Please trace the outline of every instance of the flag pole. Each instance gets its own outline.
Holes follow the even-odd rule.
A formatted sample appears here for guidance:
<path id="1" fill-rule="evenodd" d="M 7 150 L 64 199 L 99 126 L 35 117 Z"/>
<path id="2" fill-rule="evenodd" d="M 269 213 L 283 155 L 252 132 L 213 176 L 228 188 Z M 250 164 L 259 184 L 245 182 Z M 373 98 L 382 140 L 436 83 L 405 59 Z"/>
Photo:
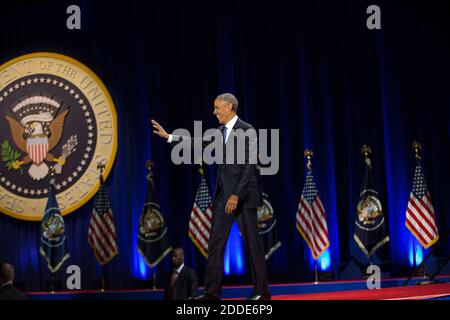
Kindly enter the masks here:
<path id="1" fill-rule="evenodd" d="M 412 148 L 415 154 L 415 159 L 416 157 L 417 162 L 421 160 L 420 152 L 422 149 L 422 148 L 421 144 L 416 141 L 414 141 L 412 145 Z M 414 268 L 417 268 L 417 262 L 416 260 L 417 250 L 413 240 L 413 254 Z M 421 266 L 421 267 L 423 274 L 423 279 L 427 278 L 426 277 L 426 269 L 424 265 Z M 424 250 L 423 247 L 422 245 L 422 250 Z"/>
<path id="2" fill-rule="evenodd" d="M 365 158 L 365 162 L 369 169 L 370 170 L 372 169 L 371 162 L 369 155 L 372 153 L 371 150 L 370 146 L 364 145 L 363 144 L 362 150 L 362 154 L 363 154 Z"/>
<path id="3" fill-rule="evenodd" d="M 417 252 L 416 245 L 414 239 L 413 240 L 413 264 L 414 268 L 417 268 L 417 259 L 416 261 L 417 256 Z M 424 265 L 421 265 L 420 269 L 423 274 L 423 279 L 425 279 L 426 278 Z"/>
<path id="4" fill-rule="evenodd" d="M 313 155 L 313 151 L 308 149 L 305 149 L 304 154 L 304 158 L 308 159 L 307 160 L 307 165 L 306 165 L 309 172 L 310 174 L 312 171 L 312 164 L 311 159 Z M 317 268 L 318 270 L 317 263 L 317 259 L 314 259 L 314 275 L 315 279 L 314 284 L 318 284 L 319 283 L 318 278 L 318 273 Z"/>
<path id="5" fill-rule="evenodd" d="M 106 279 L 105 281 L 106 275 L 106 265 L 105 265 L 101 267 L 101 290 L 99 291 L 104 292 L 105 290 L 105 285 Z"/>
<path id="6" fill-rule="evenodd" d="M 373 169 L 372 168 L 371 163 L 369 156 L 372 152 L 370 146 L 364 145 L 363 146 L 361 152 L 363 155 L 365 159 L 365 162 L 369 170 Z M 368 255 L 369 261 L 369 266 L 371 266 L 373 265 L 372 254 L 370 254 Z M 366 277 L 368 277 L 367 270 L 366 271 Z"/>
<path id="7" fill-rule="evenodd" d="M 413 256 L 414 268 L 417 268 L 417 249 L 415 243 L 414 243 L 415 241 L 413 239 Z M 425 267 L 426 266 L 422 264 L 420 268 L 420 269 L 423 274 L 422 278 L 423 278 L 424 281 L 427 277 L 427 271 Z M 422 249 L 424 252 L 424 248 L 422 245 Z"/>
<path id="8" fill-rule="evenodd" d="M 104 292 L 106 288 L 106 265 L 102 265 L 101 268 L 101 285 L 100 292 Z M 100 187 L 103 183 L 103 173 L 106 166 L 104 162 L 99 162 L 97 165 L 97 170 L 99 171 L 99 175 Z"/>
<path id="9" fill-rule="evenodd" d="M 423 274 L 423 278 L 424 280 L 428 278 L 428 272 L 425 266 L 425 264 L 422 265 L 423 271 L 422 269 Z M 422 253 L 423 253 L 425 249 L 424 248 L 422 245 Z M 423 257 L 423 254 L 422 255 Z"/>
<path id="10" fill-rule="evenodd" d="M 313 156 L 313 151 L 308 149 L 305 149 L 304 154 L 304 158 L 307 158 L 307 168 L 309 172 L 312 172 L 312 164 L 311 159 Z"/>
<path id="11" fill-rule="evenodd" d="M 51 272 L 50 291 L 51 295 L 55 293 L 56 285 L 56 276 L 55 272 Z M 53 188 L 55 184 L 55 177 L 54 179 L 55 172 L 55 168 L 56 167 L 52 166 L 50 168 L 50 188 Z"/>
<path id="12" fill-rule="evenodd" d="M 204 175 L 203 162 L 201 161 L 199 165 L 199 172 L 202 178 Z"/>
<path id="13" fill-rule="evenodd" d="M 315 276 L 315 280 L 314 284 L 318 284 L 319 283 L 318 278 L 318 270 L 317 272 L 318 266 L 316 258 L 314 261 Z"/>
<path id="14" fill-rule="evenodd" d="M 56 277 L 55 273 L 51 272 L 51 278 L 50 289 L 50 293 L 53 294 L 55 293 L 56 281 Z"/>
<path id="15" fill-rule="evenodd" d="M 149 159 L 145 161 L 145 167 L 148 171 L 147 178 L 148 181 L 153 184 L 151 176 L 152 177 L 153 175 L 152 170 L 154 166 L 154 164 L 152 160 Z M 156 276 L 157 271 L 157 267 L 155 270 L 155 271 L 152 276 L 153 282 L 152 288 L 153 290 L 157 289 L 156 283 L 157 279 L 157 274 Z M 149 288 L 150 290 L 150 285 Z"/>

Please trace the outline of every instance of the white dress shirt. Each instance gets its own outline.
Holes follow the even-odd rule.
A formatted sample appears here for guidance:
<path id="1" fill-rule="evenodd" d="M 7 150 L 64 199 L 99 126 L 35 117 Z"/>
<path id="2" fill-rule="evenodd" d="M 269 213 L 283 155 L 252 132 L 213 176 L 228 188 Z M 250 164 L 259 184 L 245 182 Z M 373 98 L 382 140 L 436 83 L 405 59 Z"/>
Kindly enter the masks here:
<path id="1" fill-rule="evenodd" d="M 6 282 L 2 285 L 1 284 L 0 288 L 4 288 L 2 287 L 9 285 L 13 285 L 13 281 L 10 281 Z"/>
<path id="2" fill-rule="evenodd" d="M 184 266 L 184 262 L 180 267 L 174 270 L 175 271 L 176 271 L 179 275 Z"/>
<path id="3" fill-rule="evenodd" d="M 225 142 L 225 144 L 230 134 L 231 133 L 234 126 L 238 119 L 238 117 L 236 114 L 230 121 L 225 124 L 226 129 L 227 127 Z"/>

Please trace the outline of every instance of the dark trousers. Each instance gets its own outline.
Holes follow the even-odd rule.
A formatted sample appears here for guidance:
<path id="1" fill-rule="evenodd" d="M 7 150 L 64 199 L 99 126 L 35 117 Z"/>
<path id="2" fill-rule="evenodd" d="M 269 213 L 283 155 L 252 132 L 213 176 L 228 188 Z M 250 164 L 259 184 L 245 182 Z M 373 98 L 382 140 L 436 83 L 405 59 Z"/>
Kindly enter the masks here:
<path id="1" fill-rule="evenodd" d="M 211 230 L 208 246 L 208 258 L 205 273 L 205 293 L 220 296 L 221 292 L 221 284 L 223 268 L 223 261 L 224 253 L 231 227 L 236 218 L 244 243 L 245 247 L 250 258 L 250 263 L 254 294 L 270 295 L 268 285 L 265 256 L 263 247 L 257 231 L 257 208 L 244 208 L 240 202 L 235 213 L 229 215 L 225 213 L 225 206 L 228 199 L 224 199 L 220 186 L 214 201 Z"/>

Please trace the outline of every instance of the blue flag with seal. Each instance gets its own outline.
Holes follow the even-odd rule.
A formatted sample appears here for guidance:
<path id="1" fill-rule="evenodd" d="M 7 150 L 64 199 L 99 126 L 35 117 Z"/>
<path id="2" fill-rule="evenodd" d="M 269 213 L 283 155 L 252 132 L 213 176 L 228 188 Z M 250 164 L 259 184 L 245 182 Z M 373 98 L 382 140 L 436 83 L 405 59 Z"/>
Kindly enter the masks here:
<path id="1" fill-rule="evenodd" d="M 281 242 L 278 237 L 277 222 L 276 215 L 274 211 L 273 207 L 266 192 L 260 171 L 261 171 L 261 167 L 258 164 L 256 167 L 259 187 L 262 195 L 263 201 L 263 205 L 257 208 L 257 231 L 262 244 L 264 249 L 265 259 L 268 260 L 273 253 L 281 246 Z M 242 238 L 242 234 L 239 231 L 239 233 Z"/>
<path id="2" fill-rule="evenodd" d="M 362 151 L 365 156 L 365 172 L 363 180 L 362 188 L 359 199 L 355 221 L 354 239 L 361 250 L 365 253 L 367 257 L 371 257 L 380 247 L 389 241 L 388 230 L 386 221 L 381 202 L 375 187 L 372 174 L 372 167 L 371 160 L 369 156 L 371 152 L 370 147 L 364 145 Z"/>
<path id="3" fill-rule="evenodd" d="M 172 248 L 169 243 L 166 223 L 161 213 L 159 204 L 155 202 L 153 173 L 152 169 L 153 165 L 153 161 L 147 161 L 146 166 L 149 171 L 147 176 L 148 184 L 146 199 L 141 216 L 139 220 L 138 233 L 138 251 L 145 259 L 146 264 L 151 268 L 156 266 L 165 256 L 171 252 Z"/>
<path id="4" fill-rule="evenodd" d="M 53 178 L 50 183 L 50 190 L 44 215 L 41 222 L 40 253 L 45 259 L 48 267 L 51 272 L 54 273 L 59 270 L 62 265 L 70 256 L 68 252 L 66 238 L 64 221 L 59 209 L 55 193 Z"/>
<path id="5" fill-rule="evenodd" d="M 264 185 L 261 173 L 261 168 L 258 164 L 256 167 L 257 171 L 257 175 L 258 181 L 262 195 L 263 201 L 263 205 L 257 209 L 257 230 L 264 248 L 265 257 L 266 261 L 281 245 L 281 242 L 278 237 L 277 222 L 276 215 L 270 201 Z"/>
<path id="6" fill-rule="evenodd" d="M 278 237 L 277 222 L 273 208 L 271 204 L 267 193 L 263 192 L 262 194 L 263 198 L 263 205 L 257 209 L 257 230 L 263 245 L 266 260 L 281 246 L 281 242 Z"/>

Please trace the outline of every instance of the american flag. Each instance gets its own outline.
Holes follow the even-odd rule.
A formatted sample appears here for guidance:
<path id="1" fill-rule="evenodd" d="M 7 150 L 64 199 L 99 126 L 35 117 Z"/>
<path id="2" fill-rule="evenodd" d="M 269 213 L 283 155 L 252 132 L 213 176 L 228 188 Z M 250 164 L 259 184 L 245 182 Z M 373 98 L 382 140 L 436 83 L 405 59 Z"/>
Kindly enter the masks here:
<path id="1" fill-rule="evenodd" d="M 206 181 L 203 175 L 198 189 L 191 213 L 189 223 L 189 236 L 194 243 L 204 256 L 207 257 L 208 255 L 208 241 L 210 236 L 212 215 L 211 206 L 212 201 Z"/>
<path id="2" fill-rule="evenodd" d="M 103 265 L 109 262 L 114 256 L 118 254 L 118 249 L 116 241 L 116 233 L 111 205 L 103 182 L 101 182 L 100 188 L 96 196 L 94 207 L 88 230 L 88 242 L 92 249 L 98 262 Z"/>
<path id="3" fill-rule="evenodd" d="M 308 171 L 304 187 L 296 215 L 296 226 L 301 235 L 307 243 L 311 250 L 314 259 L 317 259 L 330 245 L 329 241 L 326 218 L 326 214 L 319 196 L 317 188 L 314 181 L 312 173 Z"/>
<path id="4" fill-rule="evenodd" d="M 412 190 L 410 195 L 406 212 L 406 226 L 421 244 L 425 248 L 427 248 L 434 244 L 439 238 L 434 210 L 431 200 L 430 194 L 427 188 L 425 179 L 420 160 L 418 160 L 415 171 Z"/>

